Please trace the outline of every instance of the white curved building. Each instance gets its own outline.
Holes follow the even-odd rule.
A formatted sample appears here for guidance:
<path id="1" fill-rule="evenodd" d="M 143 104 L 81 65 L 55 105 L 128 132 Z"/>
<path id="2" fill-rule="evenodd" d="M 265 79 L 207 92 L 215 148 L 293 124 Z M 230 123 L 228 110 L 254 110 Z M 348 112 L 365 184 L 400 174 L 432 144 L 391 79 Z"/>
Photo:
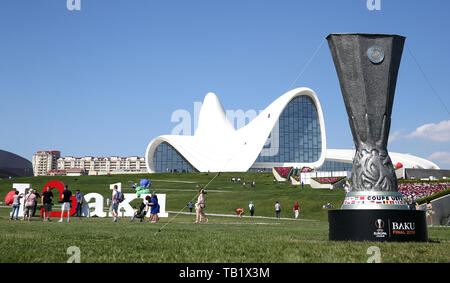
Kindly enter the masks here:
<path id="1" fill-rule="evenodd" d="M 199 115 L 198 126 L 193 136 L 173 135 L 165 135 L 157 137 L 150 142 L 147 148 L 146 157 L 147 168 L 149 173 L 170 172 L 192 172 L 196 171 L 205 172 L 245 172 L 251 170 L 266 170 L 275 167 L 291 167 L 301 168 L 305 166 L 318 169 L 322 168 L 327 171 L 350 170 L 354 152 L 349 150 L 326 149 L 326 136 L 324 118 L 320 103 L 315 92 L 308 88 L 297 88 L 286 93 L 277 99 L 248 124 L 237 131 L 227 118 L 224 109 L 216 95 L 210 92 L 206 95 Z M 394 164 L 401 162 L 404 166 L 428 169 L 439 169 L 434 163 L 414 156 L 394 153 L 389 153 Z"/>

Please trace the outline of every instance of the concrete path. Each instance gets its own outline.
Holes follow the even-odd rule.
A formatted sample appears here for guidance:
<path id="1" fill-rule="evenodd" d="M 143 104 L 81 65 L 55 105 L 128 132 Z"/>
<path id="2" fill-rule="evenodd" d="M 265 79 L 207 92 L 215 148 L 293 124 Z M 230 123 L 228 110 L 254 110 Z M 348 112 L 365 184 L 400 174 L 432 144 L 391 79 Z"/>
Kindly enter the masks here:
<path id="1" fill-rule="evenodd" d="M 290 218 L 278 218 L 274 217 L 256 216 L 243 216 L 240 218 L 259 219 L 265 219 L 282 220 L 301 221 L 318 222 L 319 220 L 308 219 L 304 219 L 298 218 L 300 219 Z M 232 217 L 236 218 L 238 217 L 234 214 L 220 214 L 210 213 L 206 213 L 207 216 L 222 217 Z M 167 213 L 172 214 L 176 214 L 191 215 L 195 217 L 195 213 L 193 212 L 180 212 L 170 211 L 166 211 Z"/>

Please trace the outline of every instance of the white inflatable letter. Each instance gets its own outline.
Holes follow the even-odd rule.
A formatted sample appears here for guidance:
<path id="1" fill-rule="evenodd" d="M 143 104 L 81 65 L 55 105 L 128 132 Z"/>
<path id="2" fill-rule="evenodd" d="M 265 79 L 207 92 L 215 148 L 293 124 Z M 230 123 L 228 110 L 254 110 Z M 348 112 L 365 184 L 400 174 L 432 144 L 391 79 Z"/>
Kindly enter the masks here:
<path id="1" fill-rule="evenodd" d="M 26 189 L 30 188 L 30 189 L 32 188 L 31 184 L 23 183 L 13 183 L 13 186 L 11 186 L 19 192 L 19 196 L 21 193 L 24 196 L 26 195 Z M 20 197 L 20 205 L 18 215 L 22 217 L 24 213 L 24 198 L 23 196 L 21 199 Z"/>
<path id="2" fill-rule="evenodd" d="M 90 217 L 95 216 L 102 217 L 106 217 L 106 213 L 103 210 L 103 204 L 104 200 L 103 196 L 97 193 L 89 193 L 84 196 L 84 197 L 89 206 L 89 210 L 90 208 L 94 208 L 94 211 L 90 212 Z M 96 200 L 95 201 L 94 203 L 89 203 L 89 202 L 92 198 Z"/>

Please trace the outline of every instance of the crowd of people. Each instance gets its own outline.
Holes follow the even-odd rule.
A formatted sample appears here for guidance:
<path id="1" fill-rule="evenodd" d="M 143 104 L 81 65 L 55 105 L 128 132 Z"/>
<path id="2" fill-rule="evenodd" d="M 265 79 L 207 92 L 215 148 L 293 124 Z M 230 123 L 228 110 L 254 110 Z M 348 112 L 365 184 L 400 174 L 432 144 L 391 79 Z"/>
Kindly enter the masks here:
<path id="1" fill-rule="evenodd" d="M 24 207 L 22 220 L 26 220 L 30 221 L 32 216 L 34 218 L 39 202 L 43 210 L 42 217 L 44 221 L 50 221 L 49 214 L 51 213 L 53 206 L 53 195 L 51 187 L 47 187 L 45 191 L 40 196 L 35 189 L 29 189 L 28 193 L 24 194 L 17 191 L 13 191 L 14 194 L 10 203 L 6 202 L 12 206 L 12 211 L 10 215 L 10 220 L 19 220 L 18 216 L 20 208 L 21 198 L 23 198 Z M 63 221 L 64 212 L 67 212 L 67 222 L 70 222 L 70 211 L 72 203 L 72 192 L 66 186 L 62 193 L 61 208 L 61 217 L 59 222 Z M 78 189 L 75 196 L 77 203 L 75 216 L 81 216 L 81 211 L 84 198 Z"/>
<path id="2" fill-rule="evenodd" d="M 34 217 L 39 201 L 43 210 L 42 217 L 44 221 L 50 221 L 50 214 L 53 208 L 53 197 L 52 188 L 48 186 L 41 196 L 34 189 L 30 189 L 27 194 L 21 194 L 16 190 L 9 203 L 13 208 L 9 220 L 18 220 L 21 198 L 24 198 L 24 212 L 22 220 L 26 220 L 30 221 L 33 215 Z M 400 191 L 412 207 L 416 205 L 414 200 L 425 197 L 446 189 L 450 188 L 450 183 L 400 183 L 398 187 Z M 62 192 L 61 209 L 61 216 L 58 222 L 62 222 L 65 216 L 70 223 L 70 211 L 75 197 L 76 208 L 74 216 L 81 217 L 84 200 L 82 193 L 77 189 L 74 197 L 67 185 Z M 153 194 L 151 197 L 147 196 L 144 201 L 140 204 L 139 208 L 133 207 L 134 213 L 131 219 L 132 223 L 137 218 L 142 222 L 146 215 L 150 214 L 148 221 L 151 223 L 155 223 L 159 222 L 158 214 L 160 211 L 157 195 Z M 206 204 L 205 197 L 206 191 L 198 185 L 198 197 L 195 205 L 191 202 L 187 204 L 191 213 L 195 207 L 195 223 L 210 222 L 205 212 Z M 109 213 L 113 218 L 113 222 L 118 222 L 118 210 L 120 202 L 123 201 L 123 195 L 115 185 L 113 189 L 112 199 L 109 204 Z M 281 213 L 281 205 L 277 200 L 274 205 L 275 217 L 280 219 Z M 293 206 L 293 217 L 297 219 L 299 217 L 300 209 L 299 203 L 295 202 Z M 251 200 L 248 205 L 250 216 L 254 216 L 255 210 L 255 203 Z M 236 215 L 240 217 L 245 213 L 245 209 L 241 207 L 235 210 Z M 328 209 L 333 207 L 329 201 L 322 207 Z M 231 178 L 232 182 L 241 182 L 240 178 Z M 254 186 L 254 181 L 251 185 Z"/>
<path id="3" fill-rule="evenodd" d="M 446 189 L 450 188 L 450 183 L 427 183 L 423 182 L 425 183 L 399 183 L 398 186 L 398 191 L 402 193 L 405 198 L 409 199 L 413 198 L 418 199 L 426 197 Z"/>
<path id="4" fill-rule="evenodd" d="M 10 221 L 14 219 L 18 220 L 18 214 L 20 206 L 20 200 L 24 197 L 24 213 L 22 221 L 26 219 L 30 221 L 36 210 L 39 199 L 43 212 L 41 216 L 44 222 L 51 221 L 50 214 L 53 209 L 53 203 L 54 197 L 51 186 L 48 186 L 40 197 L 36 190 L 30 189 L 26 195 L 17 192 L 16 190 L 11 202 L 12 209 Z M 153 223 L 159 222 L 158 214 L 160 211 L 157 195 L 153 194 L 152 196 L 146 196 L 145 200 L 138 207 L 133 206 L 134 213 L 130 221 L 135 223 L 135 219 L 140 219 L 140 222 L 144 222 L 146 215 L 150 214 L 148 222 Z M 65 216 L 68 222 L 70 222 L 70 212 L 73 202 L 73 198 L 76 198 L 76 208 L 74 216 L 82 217 L 82 207 L 85 201 L 82 193 L 78 189 L 73 197 L 67 185 L 62 192 L 61 209 L 61 215 L 58 222 L 63 222 Z M 205 196 L 207 192 L 198 185 L 198 195 L 196 203 L 189 202 L 187 206 L 192 214 L 194 206 L 196 215 L 195 220 L 196 224 L 204 222 L 208 223 L 209 219 L 206 215 L 205 209 L 206 205 Z M 117 222 L 119 215 L 118 211 L 120 202 L 123 201 L 123 195 L 118 189 L 117 184 L 113 188 L 112 199 L 106 203 L 109 207 L 109 213 L 113 218 L 113 222 Z M 281 217 L 281 205 L 277 200 L 274 206 L 276 219 Z M 299 203 L 295 202 L 293 206 L 293 217 L 297 219 L 300 212 Z M 251 216 L 253 217 L 255 213 L 255 202 L 249 201 L 248 208 Z M 242 217 L 245 211 L 245 208 L 237 208 L 235 211 L 237 216 Z"/>
<path id="5" fill-rule="evenodd" d="M 22 219 L 30 221 L 37 209 L 38 203 L 40 203 L 42 210 L 42 214 L 41 216 L 44 222 L 52 221 L 50 216 L 53 209 L 54 195 L 50 186 L 47 186 L 41 196 L 33 189 L 29 189 L 27 194 L 20 193 L 17 191 L 12 191 L 13 193 L 10 203 L 5 202 L 13 207 L 10 216 L 10 220 L 19 220 L 18 214 L 20 209 L 21 199 L 24 198 L 24 211 Z M 68 222 L 70 222 L 71 210 L 75 199 L 76 206 L 74 216 L 81 217 L 83 206 L 85 202 L 83 195 L 80 190 L 76 190 L 76 194 L 74 196 L 66 184 L 61 194 L 62 195 L 61 204 L 61 214 L 58 222 L 63 222 L 65 216 Z M 160 204 L 159 206 L 157 195 L 153 194 L 151 197 L 147 196 L 139 208 L 133 207 L 134 213 L 131 219 L 134 223 L 134 218 L 140 218 L 142 222 L 149 211 L 150 212 L 149 221 L 151 223 L 155 223 L 159 222 Z M 118 189 L 116 184 L 113 189 L 112 197 L 111 201 L 107 201 L 107 205 L 109 206 L 109 213 L 113 218 L 113 222 L 117 222 L 119 214 L 118 215 L 119 204 L 124 200 L 124 196 Z"/>

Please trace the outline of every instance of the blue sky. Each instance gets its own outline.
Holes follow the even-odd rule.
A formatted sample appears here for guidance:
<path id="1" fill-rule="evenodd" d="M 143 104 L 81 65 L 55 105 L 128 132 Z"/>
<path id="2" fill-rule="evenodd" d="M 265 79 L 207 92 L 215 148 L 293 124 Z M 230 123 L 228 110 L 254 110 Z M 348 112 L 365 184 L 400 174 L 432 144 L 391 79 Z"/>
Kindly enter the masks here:
<path id="1" fill-rule="evenodd" d="M 65 0 L 1 0 L 0 5 L 0 93 L 1 101 L 0 148 L 30 159 L 37 150 L 60 150 L 63 156 L 133 156 L 144 156 L 147 144 L 156 136 L 170 133 L 177 123 L 170 122 L 172 113 L 179 108 L 194 112 L 193 102 L 202 101 L 207 92 L 215 92 L 226 109 L 263 109 L 288 89 L 317 47 L 329 33 L 339 32 L 390 33 L 407 36 L 406 42 L 440 99 L 433 92 L 406 47 L 400 68 L 393 110 L 389 151 L 412 154 L 430 159 L 443 168 L 450 168 L 450 83 L 449 1 L 427 1 L 381 0 L 381 11 L 369 11 L 364 0 L 307 0 L 81 0 L 81 11 L 68 11 Z M 318 94 L 325 116 L 328 148 L 354 148 L 336 73 L 326 41 L 294 87 L 310 87 Z"/>

